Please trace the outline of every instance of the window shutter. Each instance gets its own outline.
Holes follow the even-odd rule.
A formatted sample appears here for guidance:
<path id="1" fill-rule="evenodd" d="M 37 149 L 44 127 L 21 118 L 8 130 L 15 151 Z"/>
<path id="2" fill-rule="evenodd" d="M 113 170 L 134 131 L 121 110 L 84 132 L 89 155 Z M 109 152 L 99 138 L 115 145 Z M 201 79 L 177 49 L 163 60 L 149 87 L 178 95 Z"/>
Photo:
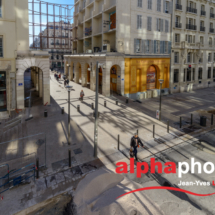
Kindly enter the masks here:
<path id="1" fill-rule="evenodd" d="M 163 19 L 161 19 L 161 22 L 160 31 L 163 32 Z"/>
<path id="2" fill-rule="evenodd" d="M 159 30 L 159 19 L 157 17 L 156 28 L 158 32 Z"/>
<path id="3" fill-rule="evenodd" d="M 165 13 L 166 0 L 163 0 L 163 12 Z"/>
<path id="4" fill-rule="evenodd" d="M 158 41 L 154 40 L 154 52 L 156 55 L 156 42 Z"/>
<path id="5" fill-rule="evenodd" d="M 136 49 L 137 39 L 134 39 L 134 53 L 136 53 Z"/>
<path id="6" fill-rule="evenodd" d="M 142 48 L 141 52 L 144 53 L 146 53 L 146 49 L 145 42 L 147 40 L 142 40 Z"/>
<path id="7" fill-rule="evenodd" d="M 160 54 L 163 54 L 163 41 L 160 41 Z"/>
<path id="8" fill-rule="evenodd" d="M 152 39 L 150 42 L 151 47 L 150 48 L 150 53 L 154 54 L 153 53 L 154 45 L 154 41 Z"/>
<path id="9" fill-rule="evenodd" d="M 171 42 L 168 42 L 168 53 L 171 54 Z"/>

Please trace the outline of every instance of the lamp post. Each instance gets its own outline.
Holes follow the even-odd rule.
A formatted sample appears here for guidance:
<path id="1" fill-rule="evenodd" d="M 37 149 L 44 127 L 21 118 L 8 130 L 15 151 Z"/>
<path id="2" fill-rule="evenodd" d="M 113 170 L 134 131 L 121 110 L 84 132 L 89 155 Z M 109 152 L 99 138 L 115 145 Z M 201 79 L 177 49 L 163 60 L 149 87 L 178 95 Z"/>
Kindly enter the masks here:
<path id="1" fill-rule="evenodd" d="M 70 130 L 71 130 L 70 127 L 70 93 L 73 87 L 68 85 L 67 87 L 66 85 L 66 88 L 68 92 L 68 145 L 72 144 L 71 143 L 71 139 Z"/>
<path id="2" fill-rule="evenodd" d="M 162 85 L 164 81 L 163 79 L 160 79 L 158 80 L 160 84 L 160 104 L 159 113 L 160 111 L 159 115 L 159 119 L 161 122 L 161 93 Z"/>

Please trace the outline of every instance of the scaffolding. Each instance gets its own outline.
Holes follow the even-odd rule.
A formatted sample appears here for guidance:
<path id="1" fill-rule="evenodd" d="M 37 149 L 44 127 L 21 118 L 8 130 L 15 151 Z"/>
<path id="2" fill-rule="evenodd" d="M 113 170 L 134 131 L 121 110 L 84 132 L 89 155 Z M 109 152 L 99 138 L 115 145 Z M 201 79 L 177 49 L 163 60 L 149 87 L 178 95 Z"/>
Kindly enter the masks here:
<path id="1" fill-rule="evenodd" d="M 30 49 L 38 49 L 42 50 L 47 49 L 61 49 L 65 54 L 65 50 L 71 50 L 72 42 L 71 44 L 72 34 L 72 28 L 73 18 L 74 4 L 67 5 L 63 4 L 51 3 L 43 1 L 35 0 L 29 0 L 28 5 L 29 3 L 29 43 Z"/>

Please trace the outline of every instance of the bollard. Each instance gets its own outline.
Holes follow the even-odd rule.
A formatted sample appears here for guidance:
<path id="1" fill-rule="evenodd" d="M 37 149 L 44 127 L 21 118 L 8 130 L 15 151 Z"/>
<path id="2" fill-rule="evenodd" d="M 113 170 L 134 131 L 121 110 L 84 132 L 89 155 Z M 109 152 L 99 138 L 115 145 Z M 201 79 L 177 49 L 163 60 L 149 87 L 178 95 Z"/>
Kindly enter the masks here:
<path id="1" fill-rule="evenodd" d="M 138 129 L 137 131 L 137 136 L 138 134 Z"/>
<path id="2" fill-rule="evenodd" d="M 155 138 L 155 125 L 153 125 L 153 138 Z"/>
<path id="3" fill-rule="evenodd" d="M 104 101 L 104 107 L 106 107 L 106 101 Z"/>
<path id="4" fill-rule="evenodd" d="M 169 120 L 167 120 L 167 133 L 169 133 Z"/>
<path id="5" fill-rule="evenodd" d="M 69 168 L 71 168 L 71 150 L 69 148 L 68 152 L 69 160 Z"/>
<path id="6" fill-rule="evenodd" d="M 95 112 L 93 112 L 93 115 L 95 119 Z M 100 114 L 98 111 L 98 119 L 100 115 Z"/>
<path id="7" fill-rule="evenodd" d="M 62 107 L 61 112 L 63 115 L 64 113 L 64 107 Z"/>
<path id="8" fill-rule="evenodd" d="M 211 125 L 213 125 L 213 120 L 214 122 L 213 117 L 213 113 L 211 116 Z"/>
<path id="9" fill-rule="evenodd" d="M 128 98 L 127 100 L 126 98 L 126 104 L 130 103 L 129 102 Z"/>
<path id="10" fill-rule="evenodd" d="M 116 100 L 116 105 L 118 105 L 118 100 Z"/>
<path id="11" fill-rule="evenodd" d="M 80 112 L 80 105 L 77 106 L 77 111 Z"/>
<path id="12" fill-rule="evenodd" d="M 118 150 L 120 150 L 120 135 L 118 135 Z"/>
<path id="13" fill-rule="evenodd" d="M 180 117 L 180 129 L 182 126 L 182 117 Z"/>
<path id="14" fill-rule="evenodd" d="M 44 113 L 44 117 L 47 117 L 48 115 L 47 110 L 45 110 Z"/>
<path id="15" fill-rule="evenodd" d="M 92 109 L 94 109 L 94 103 L 92 103 L 91 106 Z"/>
<path id="16" fill-rule="evenodd" d="M 191 114 L 191 125 L 193 125 L 193 114 Z"/>
<path id="17" fill-rule="evenodd" d="M 37 157 L 36 164 L 36 179 L 39 179 L 39 159 Z"/>

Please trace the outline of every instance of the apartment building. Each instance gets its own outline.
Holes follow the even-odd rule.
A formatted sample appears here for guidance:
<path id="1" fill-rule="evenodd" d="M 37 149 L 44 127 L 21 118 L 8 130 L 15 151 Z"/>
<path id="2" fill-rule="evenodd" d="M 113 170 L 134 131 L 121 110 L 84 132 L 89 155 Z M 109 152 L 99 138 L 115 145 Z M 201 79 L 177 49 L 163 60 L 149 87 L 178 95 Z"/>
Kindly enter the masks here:
<path id="1" fill-rule="evenodd" d="M 32 72 L 32 78 L 36 88 L 40 95 L 43 99 L 43 104 L 50 104 L 50 99 L 49 70 L 47 66 L 49 62 L 49 58 L 48 53 L 43 53 L 36 51 L 33 52 L 29 51 L 29 39 L 28 6 L 28 0 L 21 0 L 1 0 L 0 3 L 0 119 L 5 119 L 9 117 L 11 112 L 17 109 L 24 109 L 24 74 L 26 70 L 30 68 Z"/>
<path id="2" fill-rule="evenodd" d="M 111 91 L 128 97 L 138 99 L 149 98 L 158 96 L 160 85 L 158 79 L 164 79 L 163 88 L 163 93 L 168 92 L 169 84 L 171 41 L 171 19 L 172 1 L 160 0 L 75 0 L 74 22 L 72 28 L 73 37 L 72 42 L 72 48 L 73 54 L 64 56 L 66 65 L 65 72 L 71 79 L 85 87 L 88 86 L 90 89 L 95 90 L 95 82 L 96 62 L 100 63 L 99 74 L 99 84 L 102 94 L 109 97 Z"/>
<path id="3" fill-rule="evenodd" d="M 171 92 L 180 92 L 193 90 L 207 87 L 211 87 L 215 86 L 215 24 L 215 1 L 210 0 L 210 1 L 189 1 L 175 0 L 173 7 L 173 23 L 172 27 L 173 39 L 171 57 L 171 73 L 170 86 Z"/>
<path id="4" fill-rule="evenodd" d="M 71 51 L 72 47 L 71 38 L 72 33 L 71 30 L 72 24 L 71 26 L 70 22 L 61 21 L 59 22 L 48 22 L 47 26 L 48 26 L 42 33 L 42 42 L 43 40 L 42 48 L 47 50 L 49 51 L 50 59 L 50 69 L 54 69 L 58 68 L 59 69 L 63 69 L 64 67 L 64 55 L 68 55 L 72 53 Z"/>

